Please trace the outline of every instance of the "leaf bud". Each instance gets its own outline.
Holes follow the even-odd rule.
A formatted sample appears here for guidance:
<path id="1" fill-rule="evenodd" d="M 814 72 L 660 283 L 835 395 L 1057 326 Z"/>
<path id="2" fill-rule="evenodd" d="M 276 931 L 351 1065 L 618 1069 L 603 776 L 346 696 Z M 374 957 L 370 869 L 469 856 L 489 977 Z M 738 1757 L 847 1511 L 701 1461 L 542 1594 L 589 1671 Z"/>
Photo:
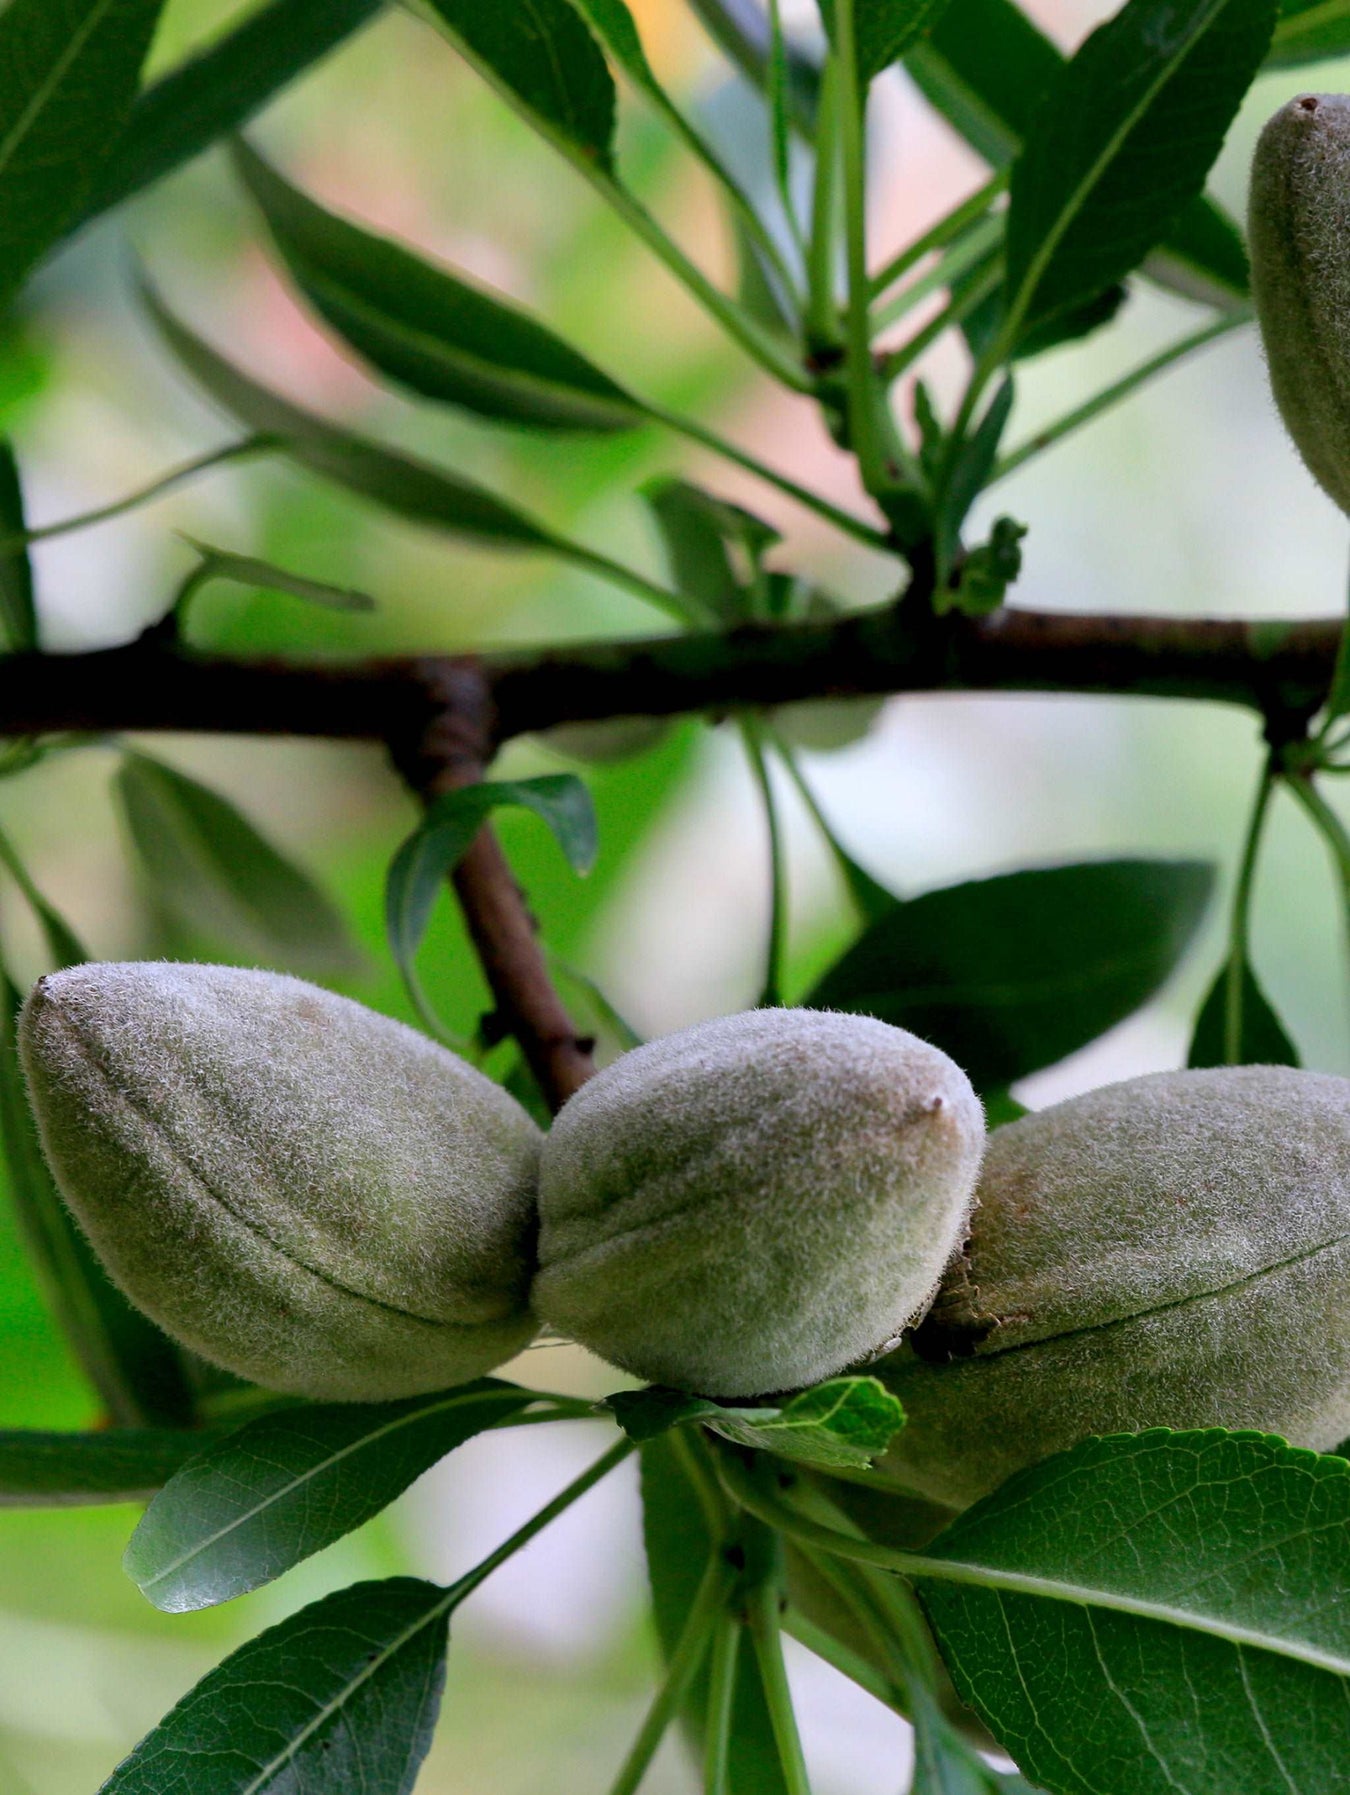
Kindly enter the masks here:
<path id="1" fill-rule="evenodd" d="M 63 1196 L 114 1280 L 147 1315 L 201 1357 L 275 1390 L 323 1400 L 385 1400 L 422 1393 L 476 1377 L 515 1354 L 536 1331 L 527 1303 L 540 1132 L 512 1097 L 453 1054 L 399 1023 L 293 977 L 217 966 L 160 963 L 84 965 L 40 980 L 21 1013 L 19 1043 L 44 1149 Z"/>
<path id="2" fill-rule="evenodd" d="M 1024 1467 L 1096 1434 L 1149 1429 L 1252 1428 L 1281 1434 L 1295 1444 L 1325 1451 L 1350 1434 L 1350 1080 L 1306 1071 L 1258 1066 L 1152 1074 L 1093 1091 L 996 1129 L 990 1137 L 969 1238 L 949 1268 L 928 1316 L 905 1344 L 873 1369 L 904 1403 L 909 1420 L 883 1465 L 896 1481 L 936 1501 L 963 1507 Z"/>
<path id="3" fill-rule="evenodd" d="M 982 1110 L 964 1073 L 946 1055 L 907 1032 L 863 1016 L 768 1008 L 708 1022 L 629 1052 L 587 1084 L 562 1109 L 545 1144 L 540 1181 L 540 1267 L 531 1296 L 539 1317 L 637 1377 L 714 1396 L 750 1396 L 815 1383 L 880 1350 L 922 1311 L 964 1229 L 984 1137 Z"/>
<path id="4" fill-rule="evenodd" d="M 1350 96 L 1302 93 L 1279 110 L 1264 126 L 1254 155 L 1249 203 L 1249 239 L 1253 292 L 1274 395 L 1283 420 L 1312 475 L 1341 508 L 1350 513 Z"/>

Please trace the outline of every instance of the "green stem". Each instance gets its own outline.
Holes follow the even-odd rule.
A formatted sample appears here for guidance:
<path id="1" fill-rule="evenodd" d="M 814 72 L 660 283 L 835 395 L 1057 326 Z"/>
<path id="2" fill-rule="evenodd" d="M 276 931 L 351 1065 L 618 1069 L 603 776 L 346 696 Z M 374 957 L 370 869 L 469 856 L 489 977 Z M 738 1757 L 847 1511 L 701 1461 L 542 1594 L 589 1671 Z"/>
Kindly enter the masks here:
<path id="1" fill-rule="evenodd" d="M 889 552 L 889 540 L 885 532 L 848 512 L 775 470 L 697 421 L 644 401 L 644 408 L 654 421 L 702 446 L 767 483 L 848 535 L 870 547 Z"/>
<path id="2" fill-rule="evenodd" d="M 839 208 L 838 71 L 833 61 L 825 68 L 816 140 L 816 163 L 808 262 L 808 294 L 807 321 L 809 338 L 817 352 L 839 342 L 839 324 L 836 305 L 837 230 Z"/>
<path id="3" fill-rule="evenodd" d="M 1177 341 L 1011 451 L 997 463 L 986 485 L 986 489 L 1004 478 L 1028 460 L 1057 443 L 1118 403 L 1150 378 L 1203 347 L 1251 321 L 1253 314 L 1248 307 L 1225 314 L 1216 321 Z"/>
<path id="4" fill-rule="evenodd" d="M 191 479 L 221 466 L 270 452 L 281 446 L 282 438 L 266 435 L 254 435 L 181 465 L 142 488 L 123 498 L 96 509 L 0 539 L 0 555 L 13 553 L 30 544 L 77 532 L 114 519 L 151 502 Z"/>
<path id="5" fill-rule="evenodd" d="M 677 1427 L 666 1436 L 683 1473 L 693 1487 L 709 1534 L 715 1539 L 720 1539 L 725 1535 L 729 1518 L 729 1508 L 706 1445 L 699 1432 Z"/>
<path id="6" fill-rule="evenodd" d="M 737 1676 L 743 1628 L 734 1615 L 725 1612 L 718 1621 L 712 1644 L 705 1721 L 703 1795 L 726 1795 Z"/>
<path id="7" fill-rule="evenodd" d="M 781 16 L 781 0 L 769 0 L 769 16 L 771 41 L 768 82 L 773 140 L 773 160 L 779 197 L 790 233 L 802 259 L 806 259 L 807 247 L 797 215 L 791 188 L 791 136 L 787 109 L 788 73 L 786 45 Z"/>
<path id="8" fill-rule="evenodd" d="M 747 1606 L 749 1627 L 754 1644 L 787 1795 L 810 1795 L 810 1787 L 782 1651 L 780 1593 L 777 1580 L 765 1577 L 748 1592 Z"/>
<path id="9" fill-rule="evenodd" d="M 766 734 L 836 863 L 839 873 L 862 920 L 870 923 L 895 907 L 897 899 L 852 858 L 837 837 L 831 823 L 802 772 L 794 752 L 772 725 L 765 725 Z"/>
<path id="10" fill-rule="evenodd" d="M 756 714 L 746 712 L 738 722 L 749 762 L 761 795 L 769 837 L 771 878 L 771 909 L 765 980 L 758 1002 L 761 1007 L 780 1007 L 783 1001 L 783 983 L 788 910 L 785 850 L 779 810 L 765 751 L 764 726 Z"/>
<path id="11" fill-rule="evenodd" d="M 1003 220 L 1000 216 L 990 218 L 973 228 L 926 272 L 899 291 L 874 317 L 874 329 L 879 331 L 887 328 L 935 292 L 947 288 L 997 248 L 1003 233 Z"/>
<path id="12" fill-rule="evenodd" d="M 635 1795 L 710 1648 L 718 1618 L 724 1611 L 735 1576 L 722 1551 L 717 1548 L 710 1559 L 668 1665 L 667 1676 L 611 1789 L 611 1795 Z"/>
<path id="13" fill-rule="evenodd" d="M 1249 823 L 1235 891 L 1229 930 L 1229 950 L 1224 989 L 1224 1063 L 1231 1066 L 1242 1063 L 1245 982 L 1252 902 L 1262 836 L 1278 777 L 1277 759 L 1273 753 L 1267 756 L 1261 775 Z"/>
<path id="14" fill-rule="evenodd" d="M 998 288 L 1002 278 L 1000 267 L 994 266 L 979 280 L 974 282 L 915 333 L 904 345 L 886 354 L 883 361 L 882 376 L 888 382 L 894 380 L 916 362 L 939 337 L 961 321 Z"/>
<path id="15" fill-rule="evenodd" d="M 663 587 L 635 570 L 597 551 L 591 550 L 564 538 L 557 538 L 555 552 L 576 565 L 589 570 L 652 604 L 684 625 L 695 624 L 706 626 L 712 619 L 710 614 L 682 595 Z"/>
<path id="16" fill-rule="evenodd" d="M 886 1706 L 901 1714 L 908 1712 L 894 1684 L 868 1661 L 845 1645 L 795 1607 L 789 1607 L 783 1619 L 783 1631 Z"/>
<path id="17" fill-rule="evenodd" d="M 1286 787 L 1308 815 L 1328 846 L 1341 884 L 1347 930 L 1350 930 L 1350 833 L 1339 816 L 1318 791 L 1310 776 L 1286 778 Z"/>
<path id="18" fill-rule="evenodd" d="M 878 299 L 925 255 L 944 247 L 965 231 L 966 227 L 982 216 L 1008 184 L 1008 170 L 994 174 L 988 182 L 901 251 L 872 279 L 870 285 L 872 297 Z"/>

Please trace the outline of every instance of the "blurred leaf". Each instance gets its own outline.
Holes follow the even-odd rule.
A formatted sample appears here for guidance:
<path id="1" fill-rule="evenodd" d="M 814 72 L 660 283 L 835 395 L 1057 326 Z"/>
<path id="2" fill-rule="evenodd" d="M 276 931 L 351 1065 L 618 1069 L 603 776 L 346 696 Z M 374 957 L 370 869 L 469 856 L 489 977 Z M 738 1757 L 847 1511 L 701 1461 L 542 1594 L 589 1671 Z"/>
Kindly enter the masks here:
<path id="1" fill-rule="evenodd" d="M 126 126 L 97 173 L 93 192 L 81 210 L 80 224 L 119 204 L 209 148 L 217 139 L 241 127 L 283 88 L 382 10 L 385 0 L 268 0 L 234 27 L 141 92 L 132 109 Z"/>
<path id="2" fill-rule="evenodd" d="M 1015 391 L 1012 376 L 1003 380 L 973 433 L 962 443 L 940 497 L 935 535 L 939 585 L 945 585 L 960 544 L 961 528 L 972 505 L 988 482 L 1012 409 Z"/>
<path id="3" fill-rule="evenodd" d="M 642 1444 L 677 1426 L 699 1424 L 740 1445 L 820 1467 L 866 1469 L 883 1454 L 905 1422 L 903 1405 L 877 1379 L 861 1376 L 834 1378 L 775 1406 L 747 1407 L 722 1404 L 659 1386 L 614 1394 L 605 1401 L 631 1439 Z"/>
<path id="4" fill-rule="evenodd" d="M 127 1547 L 123 1567 L 149 1601 L 164 1612 L 185 1612 L 225 1602 L 267 1583 L 375 1516 L 434 1464 L 470 1437 L 519 1413 L 537 1400 L 534 1392 L 487 1379 L 442 1393 L 389 1404 L 305 1405 L 260 1418 L 208 1448 L 177 1471 L 146 1512 Z"/>
<path id="5" fill-rule="evenodd" d="M 1008 312 L 1019 336 L 1088 300 L 1129 273 L 1177 220 L 1188 201 L 1198 197 L 1230 123 L 1267 49 L 1275 20 L 1272 0 L 1130 0 L 1121 12 L 1093 33 L 1051 83 L 1028 125 L 1025 145 L 1012 171 L 1006 243 Z"/>
<path id="6" fill-rule="evenodd" d="M 1040 102 L 1064 66 L 1065 58 L 1011 0 L 952 0 L 928 38 L 910 51 L 906 67 L 930 102 L 993 168 L 1007 167 L 1017 155 Z M 1238 227 L 1212 200 L 1201 196 L 1186 207 L 1148 263 L 1148 273 L 1160 283 L 1216 305 L 1230 305 L 1248 298 L 1249 284 L 1244 244 Z"/>
<path id="7" fill-rule="evenodd" d="M 498 807 L 520 806 L 532 811 L 549 825 L 576 873 L 585 874 L 597 858 L 597 840 L 594 810 L 585 784 L 572 773 L 511 782 L 477 783 L 441 795 L 429 808 L 425 819 L 393 856 L 386 886 L 386 925 L 391 951 L 415 997 L 419 996 L 414 962 L 443 883 L 467 851 L 487 817 Z"/>
<path id="8" fill-rule="evenodd" d="M 686 480 L 662 478 L 643 487 L 643 495 L 658 525 L 676 589 L 713 617 L 732 626 L 755 613 L 753 588 L 761 582 L 763 557 L 782 538 L 777 530 L 740 506 L 721 499 Z"/>
<path id="9" fill-rule="evenodd" d="M 187 371 L 222 407 L 260 433 L 284 438 L 287 453 L 305 468 L 410 520 L 495 547 L 570 552 L 550 532 L 473 482 L 383 447 L 317 418 L 250 380 L 175 319 L 151 289 L 143 288 L 144 303 L 168 344 Z"/>
<path id="10" fill-rule="evenodd" d="M 38 1143 L 19 1060 L 15 1026 L 22 997 L 7 973 L 0 969 L 0 1137 L 8 1174 L 9 1196 L 24 1245 L 50 1308 L 84 1373 L 115 1423 L 132 1427 L 147 1423 L 187 1424 L 194 1405 L 177 1349 L 157 1327 L 135 1310 L 108 1277 L 63 1204 Z"/>
<path id="11" fill-rule="evenodd" d="M 1343 1778 L 1347 1699 L 1350 1695 L 1350 1465 L 1256 1433 L 1155 1432 L 1090 1441 L 1012 1478 L 922 1550 L 927 1570 L 915 1582 L 960 1694 L 1031 1777 L 1061 1795 L 1189 1795 L 1332 1790 Z"/>
<path id="12" fill-rule="evenodd" d="M 1241 1028 L 1237 1061 L 1228 1059 L 1226 1033 L 1229 971 L 1227 965 L 1221 970 L 1198 1015 L 1187 1063 L 1190 1068 L 1219 1067 L 1227 1064 L 1301 1066 L 1298 1051 L 1260 985 L 1248 960 L 1242 959 Z"/>
<path id="13" fill-rule="evenodd" d="M 317 971 L 352 968 L 360 959 L 342 918 L 311 877 L 274 848 L 229 800 L 173 768 L 138 753 L 126 753 L 114 782 L 133 845 L 159 898 L 192 925 L 243 950 L 280 958 L 287 966 Z"/>
<path id="14" fill-rule="evenodd" d="M 675 1651 L 714 1545 L 713 1527 L 693 1475 L 699 1464 L 694 1443 L 675 1432 L 654 1438 L 641 1448 L 641 1483 L 644 1543 L 658 1637 L 666 1660 Z M 726 1795 L 791 1795 L 784 1780 L 757 1656 L 748 1647 L 748 1639 L 740 1651 L 735 1687 Z M 700 1749 L 708 1698 L 708 1669 L 706 1661 L 694 1680 L 684 1711 L 686 1723 Z M 704 1465 L 705 1476 L 712 1478 L 711 1466 Z"/>
<path id="15" fill-rule="evenodd" d="M 216 579 L 271 591 L 279 591 L 324 608 L 347 612 L 371 612 L 377 608 L 375 600 L 364 592 L 335 586 L 287 571 L 266 560 L 236 554 L 185 535 L 184 540 L 201 555 L 201 561 L 180 587 L 175 609 L 180 612 L 195 592 Z"/>
<path id="16" fill-rule="evenodd" d="M 0 862 L 10 873 L 39 924 L 53 969 L 61 969 L 86 962 L 90 956 L 66 920 L 38 889 L 25 864 L 4 831 L 0 829 Z"/>
<path id="17" fill-rule="evenodd" d="M 0 12 L 0 304 L 8 301 L 78 208 L 134 103 L 141 69 L 165 0 L 11 0 Z"/>
<path id="18" fill-rule="evenodd" d="M 771 31 L 766 11 L 758 0 L 689 0 L 690 9 L 699 17 L 709 35 L 736 68 L 760 91 L 767 93 L 772 49 Z M 787 100 L 794 125 L 807 138 L 813 137 L 819 101 L 820 72 L 816 64 L 787 45 Z"/>
<path id="19" fill-rule="evenodd" d="M 616 108 L 615 88 L 605 60 L 589 30 L 568 0 L 494 0 L 490 6 L 479 0 L 427 0 L 429 8 L 467 59 L 545 136 L 607 172 L 611 170 Z"/>
<path id="20" fill-rule="evenodd" d="M 0 628 L 3 632 L 5 651 L 11 653 L 33 652 L 39 647 L 32 564 L 26 547 L 20 542 L 19 546 L 0 552 Z M 28 529 L 18 463 L 11 443 L 4 439 L 0 444 L 0 538 L 7 542 L 22 538 Z"/>
<path id="21" fill-rule="evenodd" d="M 201 1451 L 209 1435 L 186 1429 L 149 1429 L 121 1428 L 98 1433 L 72 1434 L 20 1430 L 0 1433 L 0 1508 L 49 1507 L 109 1504 L 146 1500 L 175 1474 L 185 1462 Z"/>
<path id="22" fill-rule="evenodd" d="M 1317 61 L 1350 54 L 1350 0 L 1282 0 L 1279 17 L 1265 67 L 1278 69 L 1297 67 Z"/>
<path id="23" fill-rule="evenodd" d="M 948 592 L 938 594 L 935 607 L 939 615 L 955 610 L 972 617 L 989 616 L 1004 604 L 1008 588 L 1020 577 L 1023 561 L 1021 542 L 1027 534 L 1027 527 L 1006 516 L 996 519 L 988 539 L 970 550 L 963 560 L 955 586 Z"/>
<path id="24" fill-rule="evenodd" d="M 806 1001 L 811 1007 L 871 1014 L 935 1042 L 964 1067 L 979 1091 L 998 1090 L 1069 1055 L 1124 1019 L 1156 993 L 1182 958 L 1203 916 L 1213 887 L 1213 869 L 1204 863 L 1120 860 L 1024 871 L 947 888 L 895 906 L 828 971 Z"/>
<path id="25" fill-rule="evenodd" d="M 854 31 L 860 78 L 864 86 L 902 57 L 908 48 L 934 24 L 947 4 L 947 0 L 854 0 Z M 836 35 L 835 10 L 838 0 L 820 0 L 822 19 L 832 40 Z"/>
<path id="26" fill-rule="evenodd" d="M 311 1791 L 360 1791 L 362 1795 L 409 1795 L 430 1744 L 444 1686 L 447 1619 L 454 1593 L 409 1577 L 355 1585 L 318 1601 L 242 1646 L 191 1690 L 108 1779 L 101 1795 L 307 1795 Z"/>
<path id="27" fill-rule="evenodd" d="M 609 431 L 634 428 L 645 420 L 642 406 L 585 358 L 508 299 L 324 210 L 281 178 L 260 156 L 243 143 L 235 145 L 235 162 L 301 292 L 344 340 L 380 373 L 426 397 L 458 405 L 497 420 L 547 429 Z"/>

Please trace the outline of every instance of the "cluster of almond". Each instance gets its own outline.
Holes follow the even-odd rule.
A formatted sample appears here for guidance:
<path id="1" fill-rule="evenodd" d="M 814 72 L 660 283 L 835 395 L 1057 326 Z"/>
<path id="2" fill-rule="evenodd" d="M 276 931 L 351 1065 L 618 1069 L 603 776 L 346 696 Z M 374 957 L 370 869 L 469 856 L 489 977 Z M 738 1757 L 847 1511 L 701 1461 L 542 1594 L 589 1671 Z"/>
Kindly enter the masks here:
<path id="1" fill-rule="evenodd" d="M 959 1067 L 917 1037 L 868 1018 L 797 1010 L 756 1011 L 703 1025 L 628 1053 L 574 1096 L 545 1137 L 511 1096 L 453 1055 L 399 1024 L 292 978 L 204 965 L 90 965 L 42 980 L 24 1010 L 20 1039 L 45 1149 L 64 1195 L 115 1279 L 150 1316 L 201 1356 L 274 1389 L 330 1400 L 377 1400 L 419 1394 L 482 1374 L 520 1351 L 544 1322 L 637 1376 L 714 1396 L 746 1397 L 798 1387 L 866 1363 L 901 1396 L 910 1420 L 889 1462 L 897 1481 L 954 1507 L 1086 1433 L 1157 1426 L 1255 1426 L 1325 1450 L 1350 1429 L 1350 1080 L 1268 1067 L 1164 1074 L 1105 1088 L 986 1134 L 979 1104 Z"/>

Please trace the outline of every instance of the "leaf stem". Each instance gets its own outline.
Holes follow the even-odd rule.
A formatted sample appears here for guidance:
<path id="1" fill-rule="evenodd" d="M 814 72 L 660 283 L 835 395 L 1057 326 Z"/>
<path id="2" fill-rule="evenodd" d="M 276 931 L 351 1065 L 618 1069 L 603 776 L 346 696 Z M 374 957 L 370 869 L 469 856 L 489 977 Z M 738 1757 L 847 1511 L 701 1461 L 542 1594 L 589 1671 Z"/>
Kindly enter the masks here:
<path id="1" fill-rule="evenodd" d="M 1229 934 L 1229 955 L 1225 974 L 1223 1043 L 1225 1065 L 1237 1065 L 1242 1062 L 1245 983 L 1252 902 L 1261 841 L 1271 802 L 1279 777 L 1277 756 L 1271 751 L 1264 762 L 1249 822 L 1234 895 Z"/>
<path id="2" fill-rule="evenodd" d="M 894 908 L 898 900 L 866 871 L 844 848 L 802 771 L 794 751 L 772 726 L 765 724 L 766 733 L 816 827 L 831 853 L 855 907 L 864 922 L 876 921 L 883 914 Z"/>
<path id="3" fill-rule="evenodd" d="M 761 720 L 755 713 L 743 713 L 738 722 L 749 763 L 761 796 L 769 839 L 771 882 L 771 907 L 765 977 L 758 1003 L 760 1007 L 780 1007 L 783 1001 L 783 982 L 788 913 L 788 888 L 785 849 L 779 809 L 765 750 L 765 730 Z"/>
<path id="4" fill-rule="evenodd" d="M 717 1623 L 712 1642 L 705 1721 L 705 1741 L 703 1775 L 703 1795 L 726 1795 L 736 1687 L 743 1630 L 735 1615 L 723 1613 Z"/>
<path id="5" fill-rule="evenodd" d="M 1318 790 L 1310 775 L 1288 777 L 1285 781 L 1287 788 L 1309 817 L 1327 845 L 1341 884 L 1346 927 L 1350 932 L 1350 833 L 1339 816 Z"/>
<path id="6" fill-rule="evenodd" d="M 1250 308 L 1240 308 L 1180 339 L 1048 426 L 1011 451 L 997 463 L 986 485 L 986 489 L 1004 478 L 1028 460 L 1054 445 L 1115 405 L 1152 377 L 1203 347 L 1251 321 L 1253 314 Z"/>
<path id="7" fill-rule="evenodd" d="M 967 227 L 982 216 L 1007 186 L 1009 171 L 1005 169 L 996 173 L 979 189 L 901 251 L 871 279 L 870 288 L 873 299 L 878 299 L 928 253 L 944 247 L 965 232 Z"/>
<path id="8" fill-rule="evenodd" d="M 833 60 L 826 66 L 821 92 L 816 139 L 816 161 L 807 267 L 808 283 L 807 320 L 809 338 L 815 352 L 835 346 L 840 339 L 835 290 L 839 201 L 839 127 L 838 72 Z"/>
<path id="9" fill-rule="evenodd" d="M 946 331 L 963 320 L 997 289 L 1002 277 L 1000 267 L 996 264 L 958 295 L 951 298 L 946 306 L 923 326 L 903 345 L 886 353 L 882 359 L 882 376 L 888 382 L 893 381 L 910 367 Z"/>
<path id="10" fill-rule="evenodd" d="M 780 1589 L 776 1579 L 765 1577 L 757 1582 L 748 1593 L 747 1606 L 749 1628 L 754 1644 L 787 1795 L 810 1795 L 810 1786 L 782 1651 Z"/>
<path id="11" fill-rule="evenodd" d="M 1000 215 L 982 221 L 970 230 L 926 271 L 899 291 L 874 317 L 874 328 L 879 331 L 887 328 L 937 291 L 946 288 L 996 250 L 1002 238 L 1003 221 Z"/>

